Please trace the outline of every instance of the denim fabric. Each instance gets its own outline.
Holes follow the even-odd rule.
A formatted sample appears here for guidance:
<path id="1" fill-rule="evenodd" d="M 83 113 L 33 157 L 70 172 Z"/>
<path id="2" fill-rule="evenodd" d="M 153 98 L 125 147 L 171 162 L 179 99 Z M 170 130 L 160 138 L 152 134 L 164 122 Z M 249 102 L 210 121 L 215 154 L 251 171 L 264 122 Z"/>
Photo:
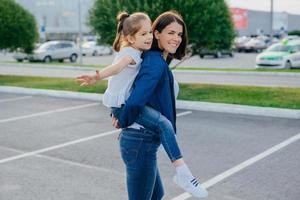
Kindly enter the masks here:
<path id="1" fill-rule="evenodd" d="M 178 145 L 173 127 L 170 121 L 160 113 L 152 108 L 148 106 L 145 106 L 136 121 L 138 123 L 149 129 L 150 129 L 158 133 L 162 144 L 168 156 L 171 161 L 174 161 L 182 157 L 179 146 Z"/>
<path id="2" fill-rule="evenodd" d="M 112 107 L 111 110 L 111 114 L 116 118 L 118 118 L 120 114 L 121 110 L 121 108 L 117 107 Z"/>
<path id="3" fill-rule="evenodd" d="M 148 106 L 145 106 L 142 110 L 140 115 L 138 117 L 135 122 L 155 132 L 159 135 L 161 142 L 168 156 L 171 161 L 174 161 L 182 157 L 180 149 L 178 145 L 173 127 L 170 121 L 165 117 L 157 111 L 152 108 Z M 121 112 L 122 108 L 112 108 L 112 112 L 115 117 L 118 117 L 120 112 Z"/>
<path id="4" fill-rule="evenodd" d="M 145 105 L 151 106 L 153 108 L 158 111 L 164 116 L 172 123 L 174 130 L 176 134 L 176 112 L 174 90 L 174 80 L 173 75 L 169 68 L 167 63 L 162 56 L 162 52 L 158 51 L 152 51 L 150 50 L 143 53 L 141 67 L 132 87 L 131 93 L 126 101 L 124 106 L 118 118 L 119 124 L 123 129 L 135 122 Z"/>
<path id="5" fill-rule="evenodd" d="M 157 151 L 160 144 L 159 137 L 158 139 L 157 134 L 149 130 L 143 129 L 140 130 L 128 128 L 121 131 L 119 140 L 120 144 L 121 156 L 124 162 L 126 167 L 127 176 L 127 180 L 128 200 L 161 200 L 164 193 L 161 179 L 159 173 L 157 165 Z"/>

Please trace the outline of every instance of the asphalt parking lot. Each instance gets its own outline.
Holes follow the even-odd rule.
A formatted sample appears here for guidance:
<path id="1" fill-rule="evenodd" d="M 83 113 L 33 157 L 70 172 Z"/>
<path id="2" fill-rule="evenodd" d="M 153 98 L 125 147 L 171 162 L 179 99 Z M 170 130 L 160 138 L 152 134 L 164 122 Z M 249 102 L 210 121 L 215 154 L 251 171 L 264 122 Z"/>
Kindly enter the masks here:
<path id="1" fill-rule="evenodd" d="M 37 96 L 29 96 L 0 93 L 0 199 L 11 200 L 113 200 L 126 199 L 125 170 L 119 154 L 118 131 L 110 125 L 109 110 L 97 102 Z M 299 120 L 254 116 L 185 110 L 177 110 L 178 140 L 182 148 L 183 154 L 193 173 L 209 189 L 209 200 L 298 200 L 300 196 L 299 184 L 300 180 L 300 125 Z M 162 147 L 159 153 L 159 165 L 165 188 L 165 200 L 193 199 L 173 184 L 171 180 L 174 170 L 169 162 Z"/>

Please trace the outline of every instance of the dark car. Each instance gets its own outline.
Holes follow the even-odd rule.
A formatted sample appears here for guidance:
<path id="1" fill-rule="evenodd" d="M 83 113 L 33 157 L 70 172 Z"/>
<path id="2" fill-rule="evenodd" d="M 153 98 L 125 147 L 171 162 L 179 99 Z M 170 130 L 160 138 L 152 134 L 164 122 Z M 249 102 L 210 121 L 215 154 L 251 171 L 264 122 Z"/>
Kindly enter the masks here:
<path id="1" fill-rule="evenodd" d="M 226 55 L 232 57 L 233 57 L 233 53 L 231 49 L 227 50 L 215 50 L 205 49 L 201 49 L 198 54 L 200 57 L 201 58 L 205 58 L 203 57 L 207 55 L 212 56 L 216 57 L 214 58 L 219 58 L 224 56 Z"/>

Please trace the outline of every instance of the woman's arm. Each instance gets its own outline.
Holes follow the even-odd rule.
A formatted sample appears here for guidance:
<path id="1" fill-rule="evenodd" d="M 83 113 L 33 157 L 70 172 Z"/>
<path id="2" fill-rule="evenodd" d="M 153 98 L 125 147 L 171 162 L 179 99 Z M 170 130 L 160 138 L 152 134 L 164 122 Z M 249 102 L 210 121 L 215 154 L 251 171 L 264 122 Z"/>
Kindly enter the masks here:
<path id="1" fill-rule="evenodd" d="M 97 70 L 95 75 L 89 76 L 91 75 L 83 75 L 76 78 L 76 81 L 82 86 L 91 85 L 97 83 L 97 81 L 102 80 L 108 77 L 112 76 L 121 72 L 124 68 L 130 64 L 135 64 L 133 58 L 127 55 L 120 59 L 114 64 L 110 65 L 99 71 Z"/>
<path id="2" fill-rule="evenodd" d="M 120 127 L 124 128 L 132 124 L 137 118 L 141 109 L 144 107 L 152 95 L 160 80 L 162 76 L 165 67 L 163 62 L 153 62 L 147 61 L 142 63 L 141 68 L 135 80 L 134 86 L 131 93 L 129 97 L 126 101 L 119 114 L 119 116 L 117 116 Z M 150 60 L 156 60 L 154 58 Z"/>

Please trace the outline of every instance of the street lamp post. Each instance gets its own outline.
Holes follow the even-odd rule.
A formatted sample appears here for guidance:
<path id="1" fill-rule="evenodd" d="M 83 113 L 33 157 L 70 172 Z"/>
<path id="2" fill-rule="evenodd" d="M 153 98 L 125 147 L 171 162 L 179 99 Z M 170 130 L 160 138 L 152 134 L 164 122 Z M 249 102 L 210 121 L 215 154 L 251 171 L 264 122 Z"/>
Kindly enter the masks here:
<path id="1" fill-rule="evenodd" d="M 82 64 L 82 35 L 81 20 L 81 0 L 78 0 L 78 16 L 79 32 L 79 60 L 81 66 Z"/>
<path id="2" fill-rule="evenodd" d="M 270 19 L 270 38 L 272 42 L 273 36 L 273 0 L 271 0 L 271 4 Z"/>

